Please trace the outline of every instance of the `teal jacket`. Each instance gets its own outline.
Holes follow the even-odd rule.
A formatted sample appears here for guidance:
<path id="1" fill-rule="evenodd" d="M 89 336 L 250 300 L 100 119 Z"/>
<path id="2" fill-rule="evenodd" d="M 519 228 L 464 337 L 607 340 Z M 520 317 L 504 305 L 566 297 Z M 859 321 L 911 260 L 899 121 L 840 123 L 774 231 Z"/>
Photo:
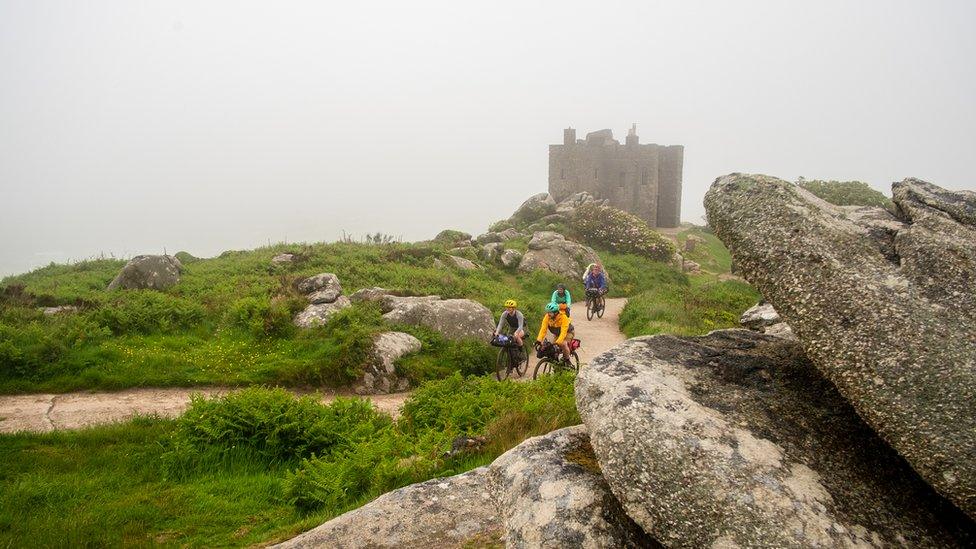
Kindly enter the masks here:
<path id="1" fill-rule="evenodd" d="M 571 307 L 572 302 L 570 293 L 568 289 L 564 291 L 565 293 L 564 297 L 560 298 L 558 294 L 558 290 L 554 291 L 551 298 L 551 302 L 558 304 L 565 303 L 567 307 Z"/>

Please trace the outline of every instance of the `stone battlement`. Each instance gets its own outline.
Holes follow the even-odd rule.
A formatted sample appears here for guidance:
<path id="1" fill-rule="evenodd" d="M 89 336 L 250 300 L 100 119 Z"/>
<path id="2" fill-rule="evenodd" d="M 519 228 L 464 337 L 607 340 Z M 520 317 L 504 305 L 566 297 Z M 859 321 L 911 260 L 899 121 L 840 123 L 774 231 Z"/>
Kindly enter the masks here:
<path id="1" fill-rule="evenodd" d="M 549 145 L 549 192 L 557 202 L 577 192 L 585 191 L 600 199 L 607 199 L 610 205 L 637 215 L 653 227 L 677 227 L 680 223 L 680 211 L 683 157 L 683 145 L 664 146 L 655 144 L 640 144 L 634 125 L 630 130 L 623 145 L 614 138 L 610 128 L 588 133 L 585 139 L 576 140 L 576 130 L 572 128 L 564 129 L 564 143 Z"/>

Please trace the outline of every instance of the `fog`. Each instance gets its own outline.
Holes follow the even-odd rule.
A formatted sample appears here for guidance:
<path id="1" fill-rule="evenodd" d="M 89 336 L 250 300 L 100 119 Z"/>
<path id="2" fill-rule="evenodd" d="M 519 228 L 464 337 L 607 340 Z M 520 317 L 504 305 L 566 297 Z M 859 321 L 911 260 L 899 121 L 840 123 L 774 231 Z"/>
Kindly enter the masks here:
<path id="1" fill-rule="evenodd" d="M 548 144 L 562 142 L 562 128 L 574 126 L 579 134 L 610 127 L 621 141 L 631 123 L 637 123 L 641 142 L 685 145 L 682 220 L 703 224 L 702 196 L 716 176 L 734 171 L 766 173 L 784 178 L 858 179 L 888 193 L 891 182 L 913 175 L 952 189 L 974 188 L 970 172 L 976 144 L 976 2 L 673 2 L 394 2 L 61 2 L 0 0 L 0 275 L 20 272 L 55 261 L 185 250 L 199 257 L 281 241 L 319 241 L 379 231 L 415 241 L 452 227 L 474 233 L 507 216 L 529 195 L 547 190 Z"/>

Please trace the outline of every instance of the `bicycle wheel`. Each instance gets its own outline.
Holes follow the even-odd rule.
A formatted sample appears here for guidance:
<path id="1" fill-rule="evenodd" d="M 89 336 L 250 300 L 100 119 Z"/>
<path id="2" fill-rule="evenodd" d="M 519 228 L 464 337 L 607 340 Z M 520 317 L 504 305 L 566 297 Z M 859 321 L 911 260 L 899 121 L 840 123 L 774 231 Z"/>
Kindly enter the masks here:
<path id="1" fill-rule="evenodd" d="M 595 312 L 595 305 L 592 297 L 586 297 L 586 312 L 587 320 L 592 320 Z"/>
<path id="2" fill-rule="evenodd" d="M 496 362 L 496 377 L 500 382 L 508 378 L 513 366 L 512 363 L 512 358 L 510 349 L 504 347 L 499 350 L 499 353 Z"/>
<path id="3" fill-rule="evenodd" d="M 550 375 L 553 371 L 553 360 L 548 358 L 544 358 L 539 361 L 536 366 L 533 375 L 533 379 L 537 379 L 541 376 Z"/>
<path id="4" fill-rule="evenodd" d="M 604 314 L 605 310 L 606 302 L 605 304 L 605 299 L 602 295 L 599 299 L 599 305 L 598 303 L 599 309 L 597 310 L 597 314 L 598 318 L 602 318 Z"/>
<path id="5" fill-rule="evenodd" d="M 521 359 L 517 365 L 516 364 L 515 370 L 520 378 L 527 373 L 529 358 L 529 347 L 527 341 L 523 346 L 521 350 L 522 352 Z"/>
<path id="6" fill-rule="evenodd" d="M 570 363 L 576 372 L 579 372 L 580 366 L 580 360 L 578 355 L 575 350 L 570 353 L 571 359 Z"/>

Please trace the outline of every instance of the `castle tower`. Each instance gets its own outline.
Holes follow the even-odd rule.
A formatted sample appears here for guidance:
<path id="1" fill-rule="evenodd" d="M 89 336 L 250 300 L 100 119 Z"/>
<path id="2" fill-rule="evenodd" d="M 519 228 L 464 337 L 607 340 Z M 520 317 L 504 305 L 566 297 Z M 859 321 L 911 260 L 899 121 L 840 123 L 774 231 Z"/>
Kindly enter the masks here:
<path id="1" fill-rule="evenodd" d="M 563 145 L 549 145 L 549 192 L 558 202 L 577 192 L 585 191 L 600 199 L 606 199 L 611 206 L 633 213 L 653 227 L 677 227 L 680 223 L 680 208 L 683 161 L 683 146 L 664 146 L 653 144 L 640 144 L 636 124 L 632 124 L 623 145 L 614 139 L 611 130 L 605 129 L 588 133 L 584 140 L 577 141 L 575 128 L 565 128 Z"/>

